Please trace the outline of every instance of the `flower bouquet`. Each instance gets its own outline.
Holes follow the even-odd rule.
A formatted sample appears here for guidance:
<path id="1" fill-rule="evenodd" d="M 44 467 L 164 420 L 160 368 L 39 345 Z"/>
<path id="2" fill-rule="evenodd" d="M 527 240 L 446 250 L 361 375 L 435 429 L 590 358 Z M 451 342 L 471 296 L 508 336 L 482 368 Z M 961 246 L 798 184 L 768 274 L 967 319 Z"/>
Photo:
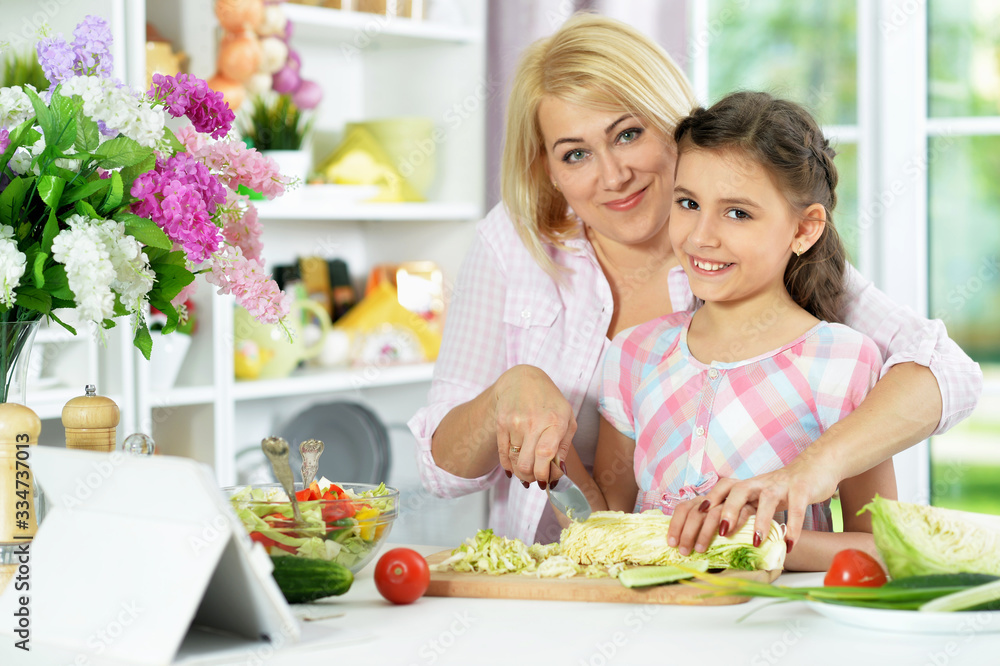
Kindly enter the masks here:
<path id="1" fill-rule="evenodd" d="M 165 334 L 177 329 L 181 316 L 176 305 L 186 301 L 196 274 L 201 273 L 224 294 L 234 294 L 237 302 L 263 323 L 283 323 L 292 299 L 280 290 L 261 265 L 261 228 L 254 207 L 235 191 L 241 184 L 271 199 L 283 193 L 286 183 L 272 162 L 228 135 L 235 116 L 221 96 L 196 77 L 156 75 L 148 92 L 134 91 L 111 77 L 110 31 L 104 19 L 89 16 L 77 26 L 72 44 L 60 36 L 43 38 L 37 45 L 38 59 L 51 86 L 46 91 L 16 86 L 0 89 L 0 323 L 37 321 L 44 316 L 77 333 L 57 316 L 60 309 L 75 309 L 77 318 L 110 329 L 118 316 L 131 315 L 134 345 L 149 359 L 152 342 L 144 313 L 150 305 L 166 315 Z M 21 349 L 16 339 L 1 338 L 0 363 L 5 376 Z M 175 132 L 166 126 L 166 115 L 191 121 Z M 0 400 L 7 400 L 6 382 Z"/>

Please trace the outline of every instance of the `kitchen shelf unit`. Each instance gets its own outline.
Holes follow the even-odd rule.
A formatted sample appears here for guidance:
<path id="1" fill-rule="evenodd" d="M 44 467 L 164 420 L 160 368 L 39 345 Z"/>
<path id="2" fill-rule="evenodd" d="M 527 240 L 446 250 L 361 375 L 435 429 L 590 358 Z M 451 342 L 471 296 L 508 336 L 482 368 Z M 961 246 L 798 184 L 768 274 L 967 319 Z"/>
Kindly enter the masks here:
<path id="1" fill-rule="evenodd" d="M 389 17 L 366 12 L 341 10 L 290 3 L 285 3 L 286 14 L 295 26 L 292 40 L 329 40 L 343 43 L 346 48 L 366 48 L 370 45 L 379 48 L 395 48 L 415 46 L 437 46 L 443 43 L 475 43 L 483 41 L 483 32 L 474 26 L 444 24 L 426 20 L 416 20 L 404 17 Z"/>
<path id="2" fill-rule="evenodd" d="M 271 202 L 256 202 L 263 227 L 264 259 L 268 268 L 306 256 L 345 259 L 359 290 L 370 269 L 377 264 L 426 259 L 437 262 L 452 280 L 474 232 L 474 222 L 482 217 L 485 194 L 485 112 L 489 87 L 485 85 L 486 0 L 467 0 L 458 5 L 464 13 L 461 26 L 284 3 L 285 12 L 295 24 L 291 42 L 302 58 L 302 75 L 321 84 L 326 97 L 317 110 L 312 147 L 315 162 L 336 147 L 345 122 L 405 115 L 430 117 L 445 133 L 430 149 L 437 169 L 425 203 L 354 203 L 323 196 L 322 187 L 305 186 Z M 212 285 L 201 284 L 194 298 L 200 323 L 173 389 L 155 392 L 149 388 L 149 364 L 136 357 L 136 420 L 142 430 L 153 435 L 161 452 L 192 457 L 212 466 L 221 486 L 236 483 L 236 458 L 310 405 L 342 399 L 362 402 L 397 430 L 424 401 L 433 371 L 433 363 L 373 368 L 304 368 L 283 379 L 239 382 L 233 378 L 233 297 L 216 295 Z M 188 71 L 207 80 L 214 73 L 217 27 L 211 4 L 198 0 L 179 0 L 175 3 L 125 1 L 130 83 L 145 70 L 135 62 L 145 56 L 144 41 L 134 27 L 150 21 L 173 45 L 191 55 Z M 401 461 L 396 482 L 419 484 Z"/>

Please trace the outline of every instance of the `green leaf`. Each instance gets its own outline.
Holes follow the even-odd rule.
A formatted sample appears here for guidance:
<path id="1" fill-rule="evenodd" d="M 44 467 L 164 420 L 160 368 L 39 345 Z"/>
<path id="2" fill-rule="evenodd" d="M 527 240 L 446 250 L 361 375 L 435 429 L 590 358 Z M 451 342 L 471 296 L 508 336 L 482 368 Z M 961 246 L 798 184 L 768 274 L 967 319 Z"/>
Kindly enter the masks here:
<path id="1" fill-rule="evenodd" d="M 165 232 L 152 221 L 134 214 L 125 212 L 117 214 L 114 219 L 124 224 L 126 232 L 141 243 L 147 246 L 169 250 L 173 244 Z"/>
<path id="2" fill-rule="evenodd" d="M 145 359 L 149 361 L 152 347 L 152 339 L 147 325 L 144 322 L 136 331 L 133 342 L 135 347 L 141 351 Z"/>
<path id="3" fill-rule="evenodd" d="M 91 204 L 84 200 L 80 200 L 74 203 L 75 210 L 80 214 L 91 219 L 103 219 L 98 214 Z"/>
<path id="4" fill-rule="evenodd" d="M 99 127 L 97 123 L 84 114 L 82 105 L 77 109 L 76 118 L 76 140 L 74 145 L 77 151 L 81 153 L 89 153 L 95 150 L 100 144 L 100 138 Z"/>
<path id="5" fill-rule="evenodd" d="M 156 167 L 156 155 L 151 153 L 151 154 L 138 163 L 124 168 L 119 172 L 122 178 L 123 182 L 124 191 L 131 193 L 132 185 L 136 177 L 143 173 L 151 171 Z"/>
<path id="6" fill-rule="evenodd" d="M 103 179 L 95 176 L 94 179 L 73 188 L 65 192 L 59 203 L 60 207 L 66 206 L 79 200 L 84 199 L 110 186 L 111 184 L 111 179 Z"/>
<path id="7" fill-rule="evenodd" d="M 25 87 L 23 91 L 29 98 L 34 109 L 37 123 L 41 128 L 46 138 L 46 144 L 49 145 L 49 137 L 55 135 L 55 121 L 52 110 L 39 97 L 35 91 Z"/>
<path id="8" fill-rule="evenodd" d="M 53 113 L 53 133 L 51 137 L 46 131 L 46 145 L 52 147 L 55 151 L 62 152 L 74 145 L 77 137 L 77 129 L 76 118 L 78 110 L 82 108 L 82 102 L 77 102 L 70 98 L 65 97 L 54 91 L 48 104 Z"/>
<path id="9" fill-rule="evenodd" d="M 150 258 L 150 268 L 157 274 L 156 289 L 156 295 L 169 306 L 169 302 L 186 286 L 194 281 L 194 274 L 186 268 L 184 254 L 179 251 L 173 251 L 154 260 Z M 150 304 L 162 311 L 168 312 L 154 301 L 154 294 L 150 293 Z M 146 256 L 152 256 L 148 252 Z"/>
<path id="10" fill-rule="evenodd" d="M 102 144 L 96 149 L 97 165 L 106 169 L 112 169 L 131 166 L 143 161 L 153 154 L 153 150 L 142 146 L 132 139 L 124 136 L 119 136 Z"/>
<path id="11" fill-rule="evenodd" d="M 10 182 L 0 195 L 0 223 L 17 228 L 21 220 L 24 206 L 27 195 L 34 184 L 34 176 L 24 178 L 16 178 Z"/>
<path id="12" fill-rule="evenodd" d="M 164 137 L 171 148 L 173 155 L 187 150 L 184 145 L 169 128 L 164 128 Z"/>
<path id="13" fill-rule="evenodd" d="M 41 199 L 51 208 L 56 209 L 59 207 L 59 203 L 66 181 L 55 176 L 49 175 L 42 175 L 38 182 L 38 192 Z"/>
<path id="14" fill-rule="evenodd" d="M 50 209 L 49 214 L 43 229 L 41 248 L 46 253 L 51 252 L 52 243 L 59 231 L 58 219 L 54 209 Z"/>
<path id="15" fill-rule="evenodd" d="M 47 314 L 49 318 L 54 321 L 75 336 L 77 332 L 75 328 L 69 325 L 64 322 L 51 311 Z M 53 298 L 52 305 L 53 310 L 60 308 L 74 308 L 76 304 L 71 300 L 67 303 L 62 303 L 59 299 Z"/>
<path id="16" fill-rule="evenodd" d="M 27 309 L 36 311 L 45 314 L 50 314 L 52 299 L 49 293 L 41 289 L 27 285 L 21 285 L 15 291 L 15 305 Z"/>
<path id="17" fill-rule="evenodd" d="M 33 117 L 26 120 L 9 132 L 9 144 L 7 148 L 0 156 L 0 170 L 4 169 L 13 155 L 17 148 L 23 145 L 30 145 L 34 144 L 38 137 L 38 132 L 33 129 L 35 122 L 35 118 Z"/>
<path id="18" fill-rule="evenodd" d="M 69 286 L 65 268 L 62 264 L 54 263 L 44 270 L 44 275 L 46 290 L 52 295 L 53 299 L 67 300 L 72 302 L 75 298 L 75 294 L 72 291 Z"/>
<path id="19" fill-rule="evenodd" d="M 121 175 L 116 171 L 112 171 L 109 178 L 104 180 L 110 181 L 111 186 L 105 196 L 99 207 L 100 211 L 105 214 L 110 213 L 121 205 L 123 198 L 123 184 Z"/>
<path id="20" fill-rule="evenodd" d="M 34 258 L 32 271 L 34 284 L 37 287 L 41 289 L 46 287 L 44 272 L 44 266 L 49 254 L 42 252 L 38 252 Z"/>

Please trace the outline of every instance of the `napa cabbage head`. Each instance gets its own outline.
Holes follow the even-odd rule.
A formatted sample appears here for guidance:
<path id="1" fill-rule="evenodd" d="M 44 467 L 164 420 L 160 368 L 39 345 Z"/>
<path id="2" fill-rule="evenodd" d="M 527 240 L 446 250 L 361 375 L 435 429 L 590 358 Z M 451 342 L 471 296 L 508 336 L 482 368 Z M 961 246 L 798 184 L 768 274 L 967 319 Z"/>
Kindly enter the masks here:
<path id="1" fill-rule="evenodd" d="M 1000 526 L 990 524 L 991 517 L 983 516 L 980 520 L 977 515 L 940 508 L 900 502 L 877 496 L 861 510 L 871 512 L 875 545 L 893 578 L 942 573 L 980 573 L 1000 575 Z"/>

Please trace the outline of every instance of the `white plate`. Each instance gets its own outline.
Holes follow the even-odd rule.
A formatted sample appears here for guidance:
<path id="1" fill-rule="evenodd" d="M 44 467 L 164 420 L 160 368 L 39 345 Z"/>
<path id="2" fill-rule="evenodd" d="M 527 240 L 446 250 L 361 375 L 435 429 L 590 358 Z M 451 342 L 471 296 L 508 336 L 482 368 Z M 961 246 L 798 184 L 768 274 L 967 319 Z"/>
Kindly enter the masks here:
<path id="1" fill-rule="evenodd" d="M 938 612 L 922 612 L 914 610 L 894 610 L 865 608 L 808 601 L 807 605 L 818 613 L 841 623 L 866 629 L 906 633 L 960 634 L 969 635 L 1000 632 L 1000 611 Z"/>

